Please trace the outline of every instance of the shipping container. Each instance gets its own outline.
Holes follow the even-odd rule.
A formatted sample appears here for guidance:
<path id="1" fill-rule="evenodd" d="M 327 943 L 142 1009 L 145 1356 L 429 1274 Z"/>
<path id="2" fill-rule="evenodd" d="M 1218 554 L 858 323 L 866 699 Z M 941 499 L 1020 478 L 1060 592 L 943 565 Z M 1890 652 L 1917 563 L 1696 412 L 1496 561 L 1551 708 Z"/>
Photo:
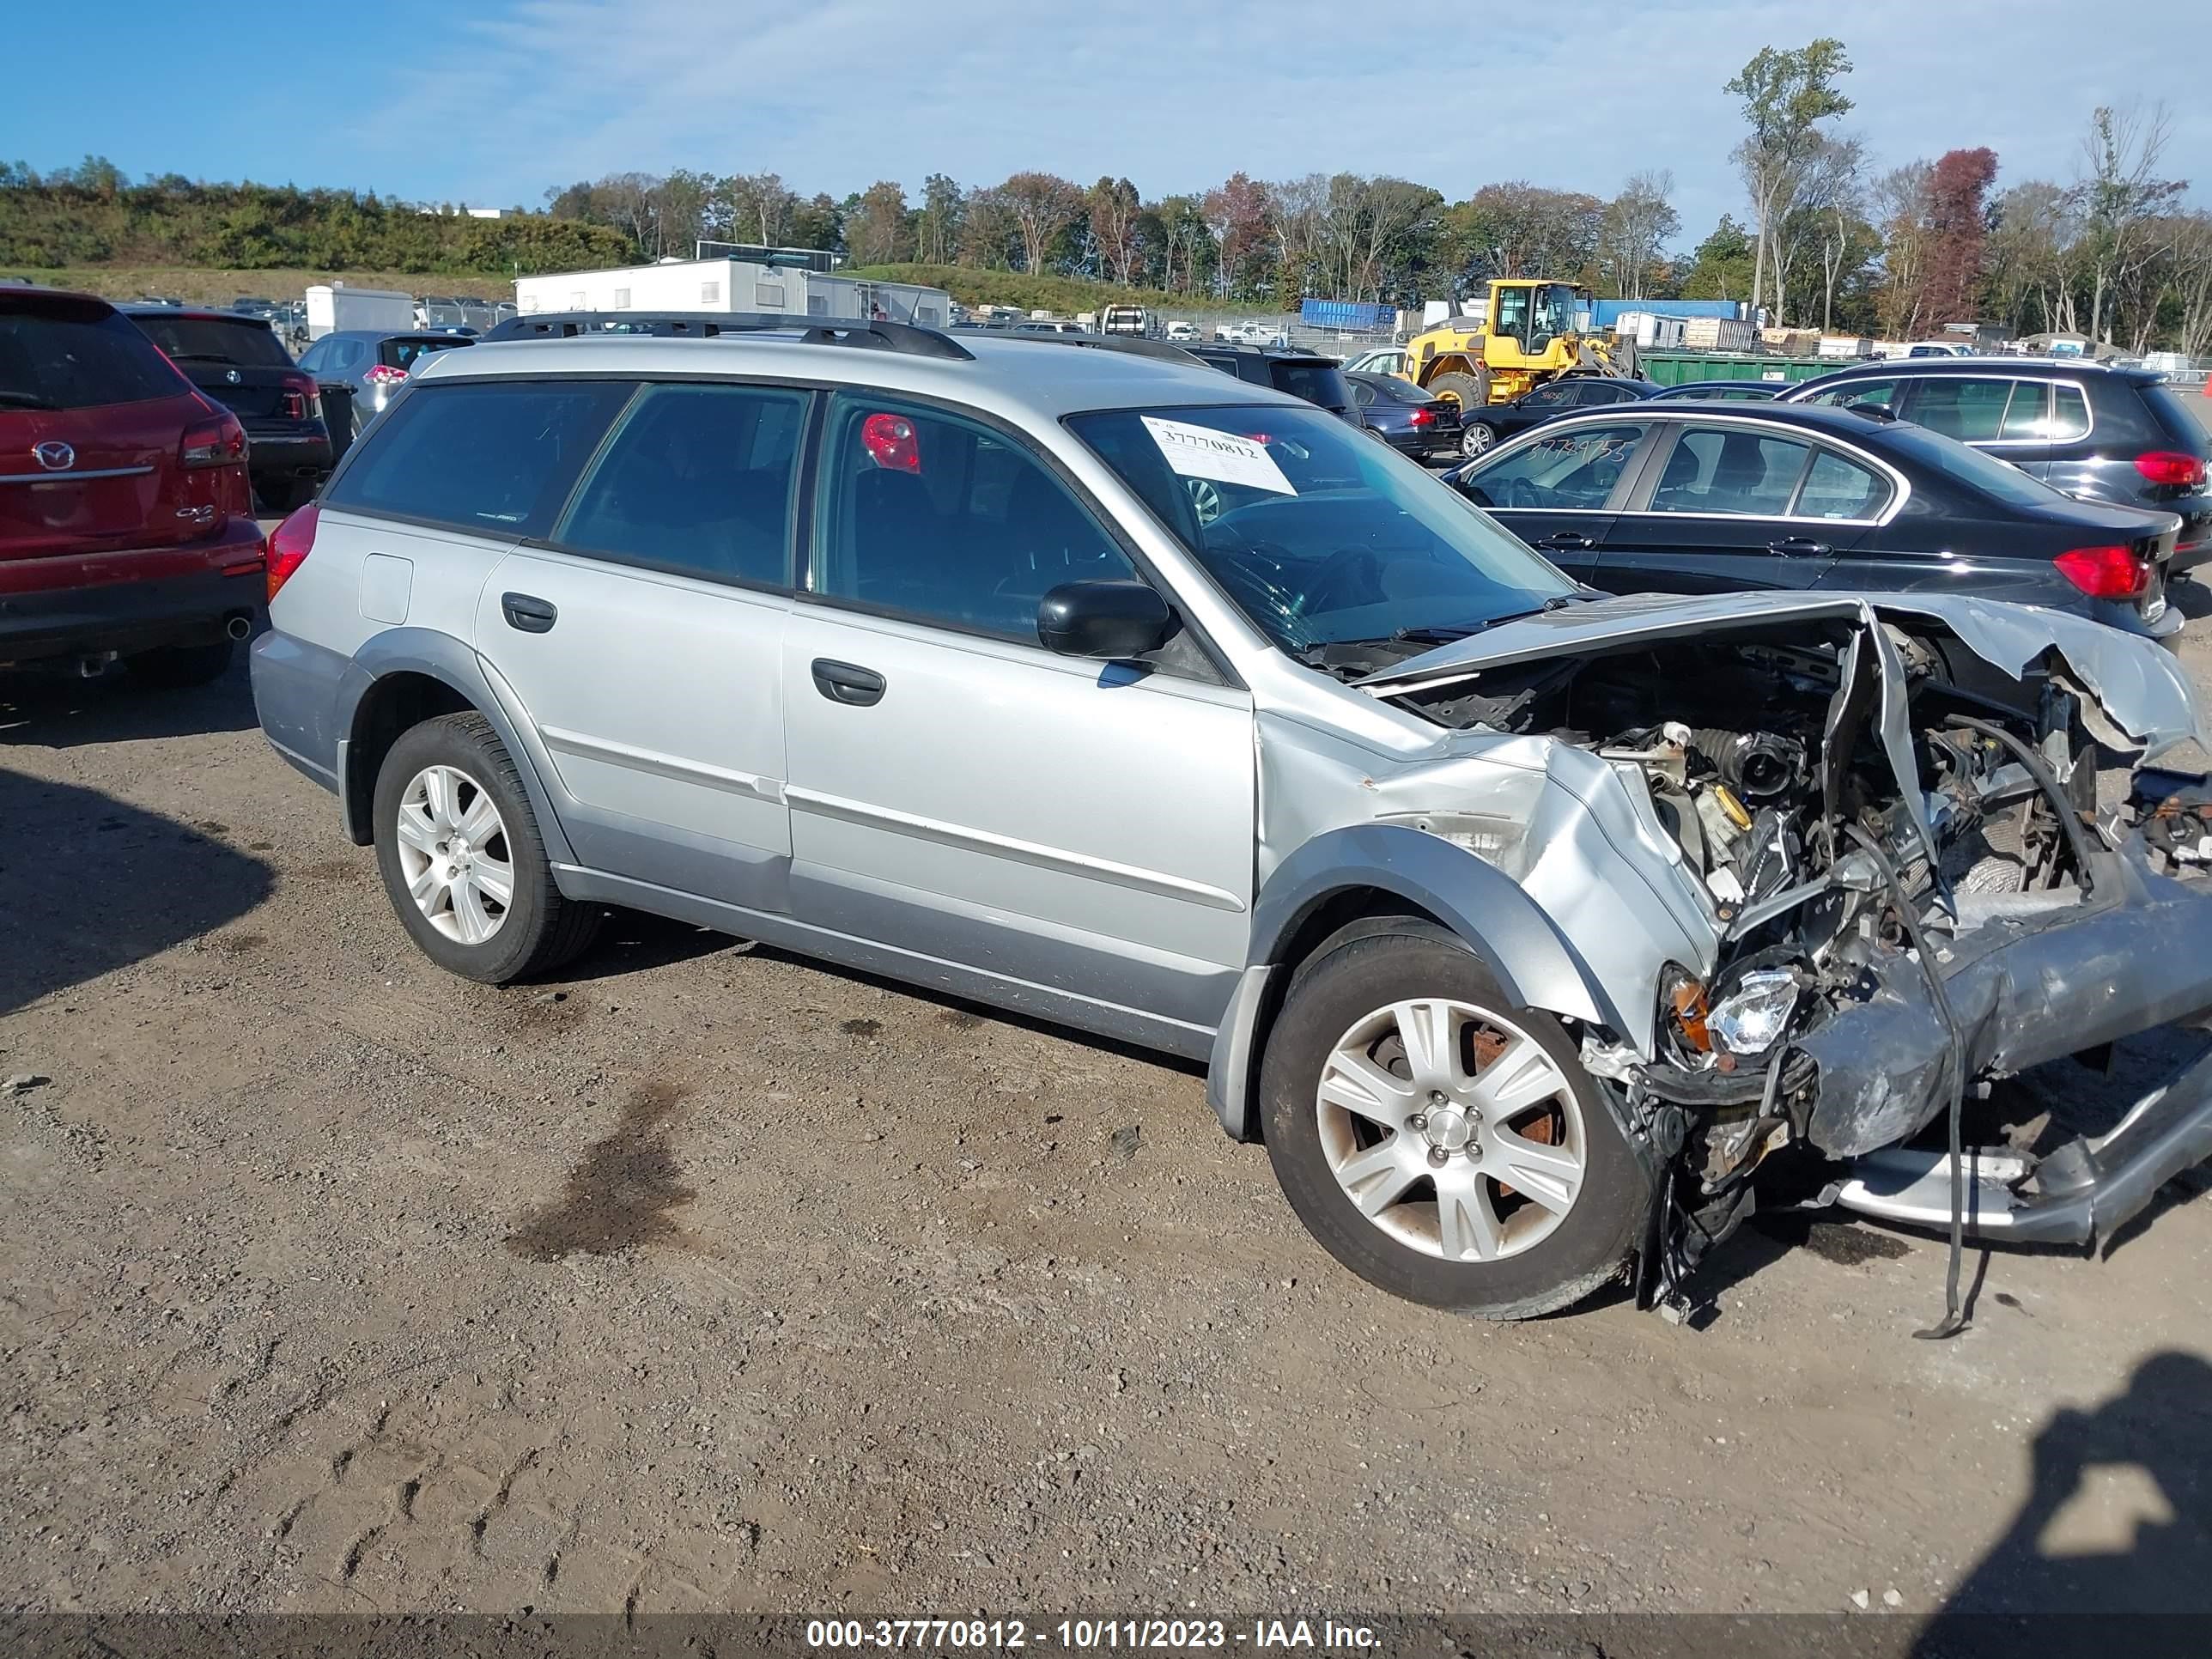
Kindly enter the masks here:
<path id="1" fill-rule="evenodd" d="M 1385 331 L 1395 327 L 1396 307 L 1375 302 L 1306 298 L 1301 301 L 1300 321 L 1308 327 L 1365 332 Z"/>
<path id="2" fill-rule="evenodd" d="M 1694 316 L 1685 319 L 1683 343 L 1687 349 L 1702 351 L 1754 351 L 1759 343 L 1756 330 L 1751 323 L 1739 319 Z"/>
<path id="3" fill-rule="evenodd" d="M 1641 376 L 1665 387 L 1703 380 L 1741 380 L 1775 384 L 1794 384 L 1833 370 L 1837 364 L 1814 357 L 1784 357 L 1752 354 L 1673 353 L 1638 354 L 1637 367 Z"/>
<path id="4" fill-rule="evenodd" d="M 1639 350 L 1681 349 L 1686 319 L 1678 317 L 1659 315 L 1645 311 L 1623 313 L 1613 324 L 1613 337 L 1633 343 Z"/>
<path id="5" fill-rule="evenodd" d="M 1607 331 L 1623 313 L 1633 311 L 1677 318 L 1717 318 L 1740 320 L 1745 313 L 1741 302 L 1723 300 L 1640 300 L 1601 299 L 1591 301 L 1591 325 L 1594 329 Z"/>
<path id="6" fill-rule="evenodd" d="M 310 286 L 304 290 L 307 328 L 309 339 L 318 339 L 332 331 L 372 331 L 398 333 L 413 331 L 418 325 L 415 297 L 404 293 L 351 287 L 339 283 Z"/>

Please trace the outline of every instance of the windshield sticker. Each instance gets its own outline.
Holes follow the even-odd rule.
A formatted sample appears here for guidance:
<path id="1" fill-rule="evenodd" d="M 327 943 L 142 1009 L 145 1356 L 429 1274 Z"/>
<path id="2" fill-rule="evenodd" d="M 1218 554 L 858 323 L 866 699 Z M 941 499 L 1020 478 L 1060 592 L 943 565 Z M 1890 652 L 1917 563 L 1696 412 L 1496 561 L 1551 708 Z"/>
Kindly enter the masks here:
<path id="1" fill-rule="evenodd" d="M 1206 427 L 1147 416 L 1140 417 L 1172 470 L 1180 476 L 1240 485 L 1289 495 L 1297 494 L 1263 443 Z"/>

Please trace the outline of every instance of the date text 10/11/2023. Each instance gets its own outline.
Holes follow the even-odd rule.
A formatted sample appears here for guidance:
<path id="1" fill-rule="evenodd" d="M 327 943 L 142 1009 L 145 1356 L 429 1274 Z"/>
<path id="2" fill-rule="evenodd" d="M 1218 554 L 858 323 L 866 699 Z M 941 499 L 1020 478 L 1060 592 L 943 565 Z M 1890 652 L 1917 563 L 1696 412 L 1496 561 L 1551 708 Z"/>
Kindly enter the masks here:
<path id="1" fill-rule="evenodd" d="M 1204 1618 L 1078 1620 L 1033 1624 L 1023 1619 L 975 1619 L 817 1620 L 808 1621 L 804 1637 L 809 1650 L 914 1650 L 986 1651 L 1053 1646 L 1073 1650 L 1182 1650 L 1233 1648 L 1350 1652 L 1374 1650 L 1379 1640 L 1370 1627 L 1330 1620 L 1255 1619 L 1244 1625 Z"/>

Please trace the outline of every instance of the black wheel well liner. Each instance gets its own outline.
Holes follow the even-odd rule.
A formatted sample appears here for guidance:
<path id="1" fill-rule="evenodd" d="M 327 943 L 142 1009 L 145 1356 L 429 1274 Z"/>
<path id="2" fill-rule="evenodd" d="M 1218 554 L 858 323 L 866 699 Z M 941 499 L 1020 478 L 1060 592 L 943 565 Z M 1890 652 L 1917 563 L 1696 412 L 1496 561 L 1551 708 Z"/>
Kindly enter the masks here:
<path id="1" fill-rule="evenodd" d="M 341 781 L 349 837 L 357 845 L 370 845 L 374 840 L 370 803 L 383 761 L 401 734 L 418 725 L 449 714 L 483 711 L 462 691 L 434 675 L 410 669 L 380 675 L 364 692 L 355 709 L 345 755 L 345 775 Z"/>

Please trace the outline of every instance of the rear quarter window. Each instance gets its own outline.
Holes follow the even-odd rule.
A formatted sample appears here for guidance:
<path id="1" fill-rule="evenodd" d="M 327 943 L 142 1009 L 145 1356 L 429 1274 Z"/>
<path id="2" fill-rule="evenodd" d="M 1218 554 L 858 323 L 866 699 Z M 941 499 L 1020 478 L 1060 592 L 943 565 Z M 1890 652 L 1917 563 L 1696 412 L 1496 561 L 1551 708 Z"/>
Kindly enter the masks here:
<path id="1" fill-rule="evenodd" d="M 335 508 L 383 514 L 489 535 L 520 538 L 544 537 L 614 418 L 635 391 L 630 382 L 505 380 L 425 385 L 410 392 L 365 432 L 347 466 L 324 492 L 324 502 Z"/>
<path id="2" fill-rule="evenodd" d="M 158 399 L 186 394 L 191 389 L 134 325 L 120 313 L 105 310 L 71 313 L 40 308 L 0 312 L 0 409 L 76 410 Z"/>
<path id="3" fill-rule="evenodd" d="M 1272 363 L 1273 382 L 1276 389 L 1321 406 L 1338 410 L 1352 407 L 1352 399 L 1341 370 L 1334 364 L 1310 364 L 1276 361 Z"/>
<path id="4" fill-rule="evenodd" d="M 2191 414 L 2171 388 L 2160 383 L 2139 387 L 2139 395 L 2145 410 L 2170 441 L 2186 452 L 2202 457 L 2212 456 L 2212 435 L 2197 416 Z"/>

